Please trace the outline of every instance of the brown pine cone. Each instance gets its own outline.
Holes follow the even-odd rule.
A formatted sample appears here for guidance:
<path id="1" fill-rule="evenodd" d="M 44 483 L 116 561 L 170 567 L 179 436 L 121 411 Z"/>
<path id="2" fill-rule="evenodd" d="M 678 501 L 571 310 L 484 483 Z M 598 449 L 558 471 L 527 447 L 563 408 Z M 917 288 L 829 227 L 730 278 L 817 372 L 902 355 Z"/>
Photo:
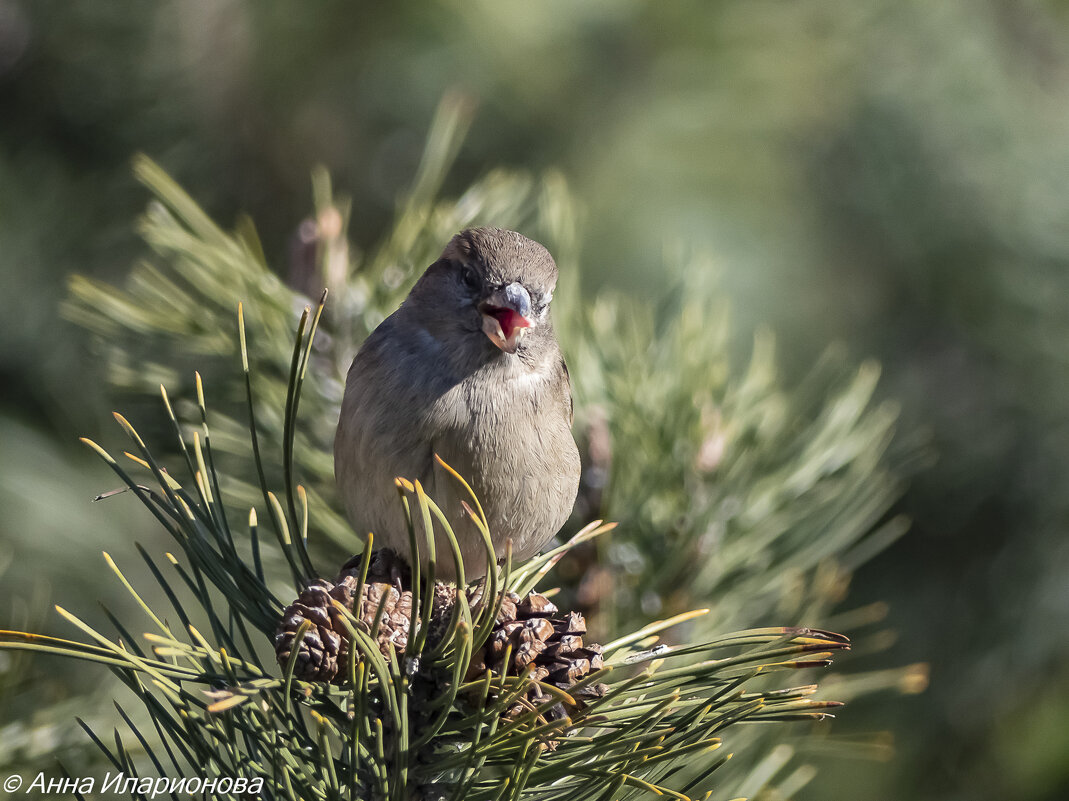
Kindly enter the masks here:
<path id="1" fill-rule="evenodd" d="M 603 667 L 602 648 L 596 644 L 585 645 L 581 636 L 586 633 L 585 620 L 581 614 L 574 612 L 563 615 L 546 596 L 532 592 L 522 599 L 514 593 L 506 593 L 493 632 L 484 647 L 473 658 L 467 674 L 468 681 L 478 678 L 489 669 L 496 674 L 519 675 L 529 666 L 532 681 L 551 684 L 570 693 L 577 702 L 575 707 L 563 703 L 553 706 L 545 716 L 551 720 L 559 719 L 584 706 L 587 700 L 603 696 L 609 690 L 606 685 L 597 683 L 586 686 L 576 693 L 571 693 L 572 686 L 592 672 Z M 532 683 L 523 702 L 516 704 L 507 712 L 513 717 L 547 701 L 546 694 L 538 684 Z"/>
<path id="2" fill-rule="evenodd" d="M 338 658 L 343 639 L 335 628 L 332 610 L 336 588 L 331 582 L 319 579 L 301 593 L 296 601 L 287 607 L 275 636 L 276 659 L 284 669 L 288 664 L 297 630 L 303 621 L 308 620 L 312 624 L 301 641 L 295 664 L 294 675 L 298 679 L 317 682 L 333 680 L 338 671 Z"/>
<path id="3" fill-rule="evenodd" d="M 301 593 L 297 600 L 287 607 L 275 636 L 276 655 L 279 665 L 284 668 L 288 663 L 297 629 L 303 620 L 310 620 L 312 625 L 301 642 L 294 673 L 298 679 L 315 682 L 343 682 L 348 675 L 349 634 L 333 601 L 337 601 L 357 618 L 357 626 L 369 635 L 384 597 L 385 603 L 376 638 L 380 651 L 387 657 L 392 649 L 400 655 L 407 646 L 412 609 L 412 592 L 398 588 L 406 578 L 407 567 L 391 552 L 386 550 L 374 553 L 358 604 L 355 595 L 360 577 L 361 557 L 356 556 L 344 565 L 335 583 L 320 578 Z"/>
<path id="4" fill-rule="evenodd" d="M 402 589 L 409 584 L 408 568 L 390 551 L 377 551 L 373 556 L 361 595 L 360 602 L 356 603 L 353 596 L 358 585 L 361 565 L 360 557 L 353 557 L 341 570 L 336 583 L 348 600 L 343 602 L 358 620 L 362 631 L 369 634 L 385 595 L 385 603 L 377 635 L 377 641 L 382 654 L 388 657 L 391 647 L 398 653 L 403 652 L 407 645 L 412 609 L 412 594 L 410 589 Z M 339 631 L 346 632 L 339 620 L 336 626 Z M 341 615 L 336 609 L 335 615 Z"/>

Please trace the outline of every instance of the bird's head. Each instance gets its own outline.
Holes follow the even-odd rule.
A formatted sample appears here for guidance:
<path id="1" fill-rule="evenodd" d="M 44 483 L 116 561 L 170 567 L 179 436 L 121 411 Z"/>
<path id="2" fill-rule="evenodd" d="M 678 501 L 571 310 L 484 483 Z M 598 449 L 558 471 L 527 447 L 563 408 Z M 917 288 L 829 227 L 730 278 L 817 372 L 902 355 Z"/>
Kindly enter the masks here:
<path id="1" fill-rule="evenodd" d="M 494 228 L 479 228 L 463 231 L 450 241 L 439 260 L 431 266 L 413 289 L 410 300 L 424 317 L 422 321 L 431 332 L 463 336 L 469 346 L 485 349 L 487 341 L 506 354 L 514 354 L 552 336 L 548 309 L 559 273 L 553 259 L 543 246 L 515 232 Z"/>

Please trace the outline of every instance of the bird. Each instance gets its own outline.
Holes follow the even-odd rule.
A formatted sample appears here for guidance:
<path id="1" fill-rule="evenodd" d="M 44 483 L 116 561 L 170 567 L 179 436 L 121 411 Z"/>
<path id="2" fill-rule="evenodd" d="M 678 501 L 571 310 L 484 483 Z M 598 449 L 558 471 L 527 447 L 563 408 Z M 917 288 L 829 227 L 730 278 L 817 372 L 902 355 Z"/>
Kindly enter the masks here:
<path id="1" fill-rule="evenodd" d="M 390 548 L 403 558 L 411 551 L 409 532 L 395 478 L 418 481 L 447 517 L 459 543 L 465 581 L 483 577 L 489 569 L 485 540 L 463 506 L 471 497 L 437 460 L 437 456 L 468 481 L 483 506 L 497 563 L 503 562 L 509 542 L 513 564 L 532 558 L 562 528 L 572 511 L 580 480 L 580 456 L 572 434 L 573 406 L 569 374 L 551 322 L 550 307 L 558 276 L 557 266 L 546 247 L 514 231 L 487 227 L 463 230 L 449 241 L 438 260 L 429 266 L 396 311 L 389 315 L 361 345 L 348 372 L 334 445 L 335 479 L 348 516 L 358 534 L 372 533 L 374 548 Z M 458 581 L 448 538 L 435 527 L 435 577 L 441 580 Z M 417 557 L 425 572 L 429 555 L 423 532 L 417 522 Z"/>

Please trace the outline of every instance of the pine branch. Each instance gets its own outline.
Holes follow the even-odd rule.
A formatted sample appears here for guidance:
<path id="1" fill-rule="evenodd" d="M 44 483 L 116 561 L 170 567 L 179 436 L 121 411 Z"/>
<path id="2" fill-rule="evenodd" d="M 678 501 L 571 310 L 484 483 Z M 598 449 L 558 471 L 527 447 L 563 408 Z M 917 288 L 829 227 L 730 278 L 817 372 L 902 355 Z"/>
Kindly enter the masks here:
<path id="1" fill-rule="evenodd" d="M 217 593 L 272 587 L 275 594 L 229 621 L 205 609 L 210 630 L 244 646 L 278 621 L 283 565 L 294 589 L 314 574 L 309 563 L 334 564 L 361 547 L 336 509 L 330 447 L 347 365 L 363 337 L 392 309 L 450 236 L 467 225 L 489 223 L 525 230 L 550 246 L 563 270 L 555 315 L 572 371 L 586 462 L 579 517 L 571 530 L 594 518 L 609 516 L 625 524 L 609 537 L 582 535 L 534 563 L 516 567 L 508 585 L 521 594 L 556 575 L 566 600 L 582 594 L 602 630 L 635 631 L 660 612 L 671 617 L 696 606 L 713 606 L 714 614 L 680 621 L 672 641 L 716 641 L 723 632 L 777 619 L 822 624 L 844 593 L 850 571 L 904 531 L 904 521 L 885 518 L 907 465 L 890 447 L 895 417 L 893 405 L 872 403 L 878 369 L 869 363 L 856 370 L 832 352 L 797 387 L 787 390 L 778 377 L 770 336 L 758 336 L 748 370 L 740 373 L 729 357 L 733 335 L 727 310 L 711 288 L 693 280 L 708 273 L 701 264 L 666 264 L 671 287 L 658 302 L 641 304 L 604 293 L 580 299 L 575 206 L 559 176 L 492 171 L 457 200 L 440 200 L 436 194 L 467 125 L 470 109 L 455 98 L 444 103 L 430 136 L 419 178 L 382 243 L 359 253 L 344 238 L 349 202 L 333 196 L 326 173 L 314 174 L 315 216 L 305 223 L 287 285 L 268 269 L 251 223 L 243 220 L 232 234 L 217 227 L 156 165 L 139 158 L 136 172 L 157 198 L 142 222 L 142 233 L 155 251 L 155 261 L 136 266 L 124 290 L 74 277 L 65 313 L 98 336 L 113 385 L 131 396 L 166 394 L 177 399 L 168 414 L 177 456 L 195 476 L 182 490 L 157 480 L 154 491 L 131 487 L 186 549 L 175 585 L 210 603 Z M 294 314 L 325 284 L 332 293 L 314 344 L 291 340 Z M 776 743 L 766 728 L 742 734 L 752 756 L 717 765 L 718 775 L 742 782 Z M 389 753 L 390 729 L 359 728 L 355 754 Z M 241 577 L 240 584 L 222 568 L 193 567 L 195 555 L 219 557 Z M 210 448 L 203 411 L 201 384 L 214 394 Z M 293 395 L 293 368 L 316 378 Z M 246 534 L 232 510 L 256 507 Z M 233 310 L 244 300 L 241 337 L 234 335 Z M 514 785 L 527 771 L 521 758 L 508 774 Z M 392 776 L 373 772 L 369 781 L 381 790 Z M 708 780 L 687 774 L 685 784 L 705 788 Z M 137 455 L 155 479 L 152 461 L 137 446 Z M 375 691 L 377 678 L 366 669 L 360 679 Z M 240 352 L 246 368 L 237 376 L 232 367 Z M 429 615 L 428 593 L 414 606 Z M 478 650 L 474 631 L 467 632 L 467 648 Z M 196 365 L 203 381 L 186 381 Z M 894 686 L 890 678 L 866 686 Z M 620 792 L 643 793 L 636 784 Z"/>
<path id="2" fill-rule="evenodd" d="M 650 625 L 605 646 L 606 665 L 565 689 L 534 679 L 529 673 L 472 676 L 473 656 L 500 614 L 499 587 L 514 591 L 530 586 L 557 558 L 612 527 L 589 525 L 567 544 L 506 575 L 496 572 L 479 592 L 498 603 L 470 606 L 461 592 L 449 613 L 414 603 L 412 633 L 440 629 L 444 613 L 450 620 L 433 642 L 413 636 L 403 653 L 384 656 L 375 641 L 383 606 L 370 627 L 348 612 L 342 618 L 352 651 L 347 674 L 339 684 L 301 680 L 295 673 L 296 656 L 311 624 L 301 623 L 281 675 L 261 662 L 256 645 L 273 636 L 283 610 L 254 563 L 255 539 L 237 534 L 211 490 L 221 482 L 209 449 L 194 438 L 195 459 L 185 453 L 185 485 L 159 462 L 133 426 L 119 413 L 115 418 L 138 452 L 127 455 L 143 475 L 133 476 L 105 448 L 85 439 L 175 539 L 183 559 L 167 556 L 183 593 L 153 565 L 153 574 L 184 625 L 174 628 L 146 600 L 109 555 L 105 561 L 156 630 L 134 638 L 125 624 L 113 617 L 118 642 L 59 606 L 56 610 L 86 638 L 70 640 L 17 632 L 0 632 L 0 648 L 42 652 L 110 667 L 142 701 L 160 736 L 149 738 L 122 712 L 127 727 L 155 770 L 162 773 L 165 760 L 208 777 L 260 778 L 268 797 L 377 798 L 497 798 L 504 784 L 512 798 L 595 799 L 610 791 L 688 797 L 672 788 L 696 755 L 718 751 L 725 731 L 742 722 L 817 719 L 839 704 L 810 699 L 816 687 L 745 690 L 755 676 L 828 664 L 833 653 L 849 646 L 845 637 L 815 629 L 777 628 L 738 632 L 696 645 L 651 647 L 659 632 L 692 618 L 692 614 Z M 299 537 L 284 509 L 296 510 L 301 487 L 286 486 L 280 502 L 265 483 L 260 490 L 273 508 L 279 548 L 291 570 L 294 593 L 311 583 L 303 523 Z M 446 518 L 416 483 L 400 482 L 412 530 L 433 544 L 437 529 L 451 542 L 458 575 L 464 575 L 459 548 Z M 135 751 L 116 734 L 114 748 L 82 725 L 116 768 L 133 774 L 139 769 Z M 289 380 L 291 408 L 298 403 L 304 372 L 298 359 Z M 314 334 L 301 319 L 294 353 L 310 353 Z M 606 685 L 589 704 L 574 700 L 597 681 Z M 510 712 L 533 688 L 544 701 Z M 205 445 L 210 438 L 202 391 L 198 397 Z M 292 448 L 295 427 L 287 426 L 284 453 Z M 165 415 L 177 426 L 165 392 Z M 564 703 L 568 716 L 550 714 Z M 208 621 L 202 632 L 193 620 Z M 702 760 L 707 769 L 722 763 Z"/>

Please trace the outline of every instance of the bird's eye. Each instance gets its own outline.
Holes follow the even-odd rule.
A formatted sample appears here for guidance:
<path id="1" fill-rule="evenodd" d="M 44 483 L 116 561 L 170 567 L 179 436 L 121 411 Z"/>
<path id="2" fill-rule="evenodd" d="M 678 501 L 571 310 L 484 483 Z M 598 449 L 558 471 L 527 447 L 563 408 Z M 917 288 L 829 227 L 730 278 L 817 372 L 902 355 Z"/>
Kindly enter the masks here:
<path id="1" fill-rule="evenodd" d="M 467 288 L 474 291 L 479 289 L 481 286 L 481 281 L 476 271 L 471 266 L 464 266 L 461 270 L 460 276 L 463 283 Z"/>

